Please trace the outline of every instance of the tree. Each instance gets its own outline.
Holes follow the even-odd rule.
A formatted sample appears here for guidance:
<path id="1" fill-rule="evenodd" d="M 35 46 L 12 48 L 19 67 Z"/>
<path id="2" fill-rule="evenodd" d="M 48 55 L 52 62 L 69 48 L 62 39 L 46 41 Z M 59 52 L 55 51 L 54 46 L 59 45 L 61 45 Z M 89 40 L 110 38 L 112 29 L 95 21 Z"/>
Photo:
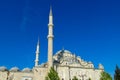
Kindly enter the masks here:
<path id="1" fill-rule="evenodd" d="M 114 76 L 114 80 L 120 80 L 120 68 L 116 65 L 115 73 Z"/>
<path id="2" fill-rule="evenodd" d="M 102 72 L 101 75 L 100 80 L 112 80 L 112 78 L 109 73 L 105 72 Z"/>
<path id="3" fill-rule="evenodd" d="M 46 78 L 44 79 L 47 80 L 60 80 L 60 79 L 57 72 L 55 71 L 53 67 L 52 66 Z"/>
<path id="4" fill-rule="evenodd" d="M 75 75 L 72 80 L 78 80 L 78 79 Z"/>
<path id="5" fill-rule="evenodd" d="M 91 78 L 87 79 L 90 80 L 91 80 Z"/>

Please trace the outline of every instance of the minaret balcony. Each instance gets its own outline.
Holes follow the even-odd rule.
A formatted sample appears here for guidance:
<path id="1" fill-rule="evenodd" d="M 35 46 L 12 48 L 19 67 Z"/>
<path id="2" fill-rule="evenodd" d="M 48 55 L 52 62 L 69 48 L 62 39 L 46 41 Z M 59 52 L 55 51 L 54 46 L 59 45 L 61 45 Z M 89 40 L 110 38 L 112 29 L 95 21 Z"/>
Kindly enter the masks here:
<path id="1" fill-rule="evenodd" d="M 50 24 L 49 22 L 48 27 L 53 27 L 54 26 L 51 22 Z"/>
<path id="2" fill-rule="evenodd" d="M 48 35 L 47 38 L 54 38 L 54 36 L 52 35 Z"/>

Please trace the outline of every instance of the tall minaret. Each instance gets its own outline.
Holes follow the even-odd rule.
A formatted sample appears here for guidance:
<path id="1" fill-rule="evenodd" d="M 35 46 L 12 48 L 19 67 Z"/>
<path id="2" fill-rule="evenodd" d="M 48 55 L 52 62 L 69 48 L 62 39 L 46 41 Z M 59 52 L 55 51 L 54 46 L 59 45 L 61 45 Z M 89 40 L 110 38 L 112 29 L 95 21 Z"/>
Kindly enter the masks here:
<path id="1" fill-rule="evenodd" d="M 39 47 L 40 49 L 39 42 L 39 38 L 38 41 L 36 49 L 36 57 L 35 62 L 35 66 L 38 66 L 39 64 Z"/>
<path id="2" fill-rule="evenodd" d="M 52 8 L 50 8 L 49 18 L 48 31 L 48 37 L 47 35 L 48 41 L 48 71 L 53 65 L 53 36 L 54 38 L 53 33 L 53 19 L 52 12 Z"/>

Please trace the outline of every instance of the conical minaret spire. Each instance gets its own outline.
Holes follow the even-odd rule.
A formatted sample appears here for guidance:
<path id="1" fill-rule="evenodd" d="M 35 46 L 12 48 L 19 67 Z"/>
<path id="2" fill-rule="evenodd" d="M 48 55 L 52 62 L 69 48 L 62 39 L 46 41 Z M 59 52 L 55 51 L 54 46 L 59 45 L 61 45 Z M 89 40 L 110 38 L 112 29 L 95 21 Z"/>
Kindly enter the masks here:
<path id="1" fill-rule="evenodd" d="M 52 16 L 52 7 L 50 5 L 50 11 L 49 16 Z"/>
<path id="2" fill-rule="evenodd" d="M 36 57 L 35 62 L 35 66 L 38 66 L 39 64 L 39 55 L 40 51 L 39 53 L 40 45 L 39 39 L 38 37 L 38 41 L 36 49 Z"/>
<path id="3" fill-rule="evenodd" d="M 52 25 L 53 27 L 53 16 L 52 11 L 52 7 L 50 7 L 49 19 L 49 23 L 48 26 Z"/>
<path id="4" fill-rule="evenodd" d="M 53 57 L 52 59 L 53 55 L 53 36 L 54 38 L 53 31 L 53 20 L 52 7 L 50 9 L 49 17 L 48 30 L 48 34 L 47 39 L 48 37 L 48 71 L 53 65 Z"/>

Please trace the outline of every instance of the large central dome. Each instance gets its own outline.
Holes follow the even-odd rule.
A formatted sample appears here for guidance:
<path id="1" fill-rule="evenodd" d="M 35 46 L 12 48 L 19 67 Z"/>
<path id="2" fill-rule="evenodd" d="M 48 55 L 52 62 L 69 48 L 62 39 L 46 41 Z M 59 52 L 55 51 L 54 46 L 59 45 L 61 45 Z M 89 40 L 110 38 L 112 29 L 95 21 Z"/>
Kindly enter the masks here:
<path id="1" fill-rule="evenodd" d="M 66 50 L 62 49 L 64 50 L 59 50 L 53 57 L 54 61 L 61 63 L 59 64 L 65 63 L 67 66 L 67 64 L 78 63 L 78 61 L 75 55 L 73 55 L 70 51 Z"/>
<path id="2" fill-rule="evenodd" d="M 58 64 L 62 66 L 66 66 L 64 65 L 70 66 L 74 66 L 88 68 L 94 68 L 94 64 L 93 66 L 92 62 L 89 61 L 89 62 L 84 61 L 84 60 L 79 57 L 75 56 L 75 54 L 74 54 L 68 50 L 63 50 L 65 49 L 57 51 L 55 55 L 53 56 L 54 64 Z"/>

